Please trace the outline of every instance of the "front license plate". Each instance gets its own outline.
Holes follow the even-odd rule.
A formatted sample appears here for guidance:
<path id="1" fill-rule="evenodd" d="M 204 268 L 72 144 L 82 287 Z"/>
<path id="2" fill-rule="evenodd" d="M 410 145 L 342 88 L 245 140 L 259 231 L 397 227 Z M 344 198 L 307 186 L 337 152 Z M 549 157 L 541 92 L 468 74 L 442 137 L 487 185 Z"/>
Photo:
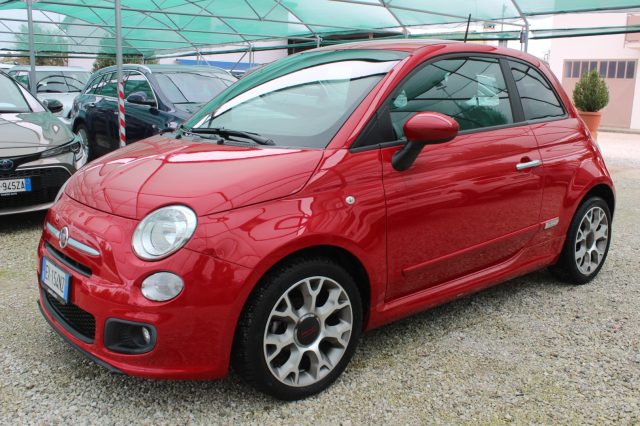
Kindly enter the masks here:
<path id="1" fill-rule="evenodd" d="M 66 272 L 46 257 L 43 257 L 42 262 L 41 280 L 44 287 L 56 296 L 63 302 L 66 304 L 69 300 L 70 274 Z"/>
<path id="2" fill-rule="evenodd" d="M 21 179 L 0 180 L 0 195 L 8 194 L 12 194 L 22 192 L 27 192 L 32 191 L 31 178 L 25 178 Z"/>

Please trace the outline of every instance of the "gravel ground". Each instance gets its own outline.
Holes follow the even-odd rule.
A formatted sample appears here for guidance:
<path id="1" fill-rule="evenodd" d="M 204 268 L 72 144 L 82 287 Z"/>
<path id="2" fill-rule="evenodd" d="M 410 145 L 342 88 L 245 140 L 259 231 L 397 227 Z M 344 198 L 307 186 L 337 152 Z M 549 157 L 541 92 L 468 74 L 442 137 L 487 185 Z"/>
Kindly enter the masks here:
<path id="1" fill-rule="evenodd" d="M 617 185 L 618 205 L 614 222 L 614 238 L 606 265 L 591 285 L 576 287 L 555 283 L 546 272 L 537 272 L 366 334 L 345 374 L 326 392 L 301 402 L 281 403 L 255 392 L 233 375 L 219 382 L 164 382 L 111 375 L 72 350 L 46 323 L 36 308 L 36 250 L 43 214 L 4 217 L 0 221 L 0 424 L 42 423 L 157 424 L 213 423 L 328 424 L 452 424 L 557 423 L 567 424 L 640 423 L 640 262 L 640 232 L 640 135 L 601 134 L 599 140 Z"/>

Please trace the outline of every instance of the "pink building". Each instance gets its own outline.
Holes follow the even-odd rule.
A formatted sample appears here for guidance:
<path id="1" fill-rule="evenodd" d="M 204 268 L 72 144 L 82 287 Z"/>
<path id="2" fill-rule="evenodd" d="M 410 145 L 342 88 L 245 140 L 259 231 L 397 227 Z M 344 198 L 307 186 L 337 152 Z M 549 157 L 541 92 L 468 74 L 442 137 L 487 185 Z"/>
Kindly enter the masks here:
<path id="1" fill-rule="evenodd" d="M 603 111 L 602 126 L 629 129 L 640 129 L 640 84 L 637 84 L 638 64 L 640 57 L 640 34 L 621 34 L 615 35 L 551 39 L 549 62 L 553 71 L 561 81 L 568 94 L 572 92 L 579 78 L 585 71 L 596 69 L 605 80 L 609 88 L 610 100 L 609 104 Z M 640 15 L 621 13 L 591 13 L 587 14 L 558 15 L 553 18 L 553 28 L 597 27 L 633 25 L 640 24 Z"/>

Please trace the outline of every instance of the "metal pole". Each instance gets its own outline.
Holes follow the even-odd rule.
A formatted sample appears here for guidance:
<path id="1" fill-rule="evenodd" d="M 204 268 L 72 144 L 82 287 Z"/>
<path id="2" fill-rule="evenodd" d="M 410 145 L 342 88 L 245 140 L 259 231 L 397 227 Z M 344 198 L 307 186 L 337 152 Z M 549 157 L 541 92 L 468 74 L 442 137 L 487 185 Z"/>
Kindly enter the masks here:
<path id="1" fill-rule="evenodd" d="M 37 93 L 37 88 L 35 62 L 35 50 L 34 33 L 33 20 L 32 11 L 33 13 L 32 4 L 32 0 L 26 0 L 27 7 L 28 23 L 28 32 L 29 56 L 30 65 L 29 80 L 29 89 L 31 93 L 35 96 Z"/>
<path id="2" fill-rule="evenodd" d="M 116 26 L 115 35 L 117 77 L 118 85 L 118 111 L 119 133 L 119 143 L 120 147 L 124 147 L 126 144 L 126 125 L 125 116 L 124 93 L 124 86 L 122 76 L 123 57 L 122 50 L 122 33 L 121 10 L 121 0 L 115 0 L 114 4 L 115 6 L 115 22 Z"/>

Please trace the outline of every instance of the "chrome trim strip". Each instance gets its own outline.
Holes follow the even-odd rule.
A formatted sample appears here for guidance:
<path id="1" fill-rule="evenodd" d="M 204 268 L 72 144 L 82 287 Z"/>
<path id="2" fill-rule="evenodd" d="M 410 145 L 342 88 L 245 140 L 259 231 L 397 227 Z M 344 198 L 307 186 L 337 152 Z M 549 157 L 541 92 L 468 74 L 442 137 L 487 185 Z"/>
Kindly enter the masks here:
<path id="1" fill-rule="evenodd" d="M 98 256 L 101 254 L 96 249 L 78 241 L 72 238 L 69 238 L 68 245 L 74 247 L 74 248 L 91 256 Z M 60 231 L 53 226 L 49 223 L 47 223 L 46 226 L 49 231 L 59 240 Z"/>
<path id="2" fill-rule="evenodd" d="M 59 238 L 60 231 L 58 230 L 49 223 L 47 223 L 46 226 L 50 233 L 51 232 L 56 238 L 60 239 Z"/>
<path id="3" fill-rule="evenodd" d="M 544 229 L 546 230 L 555 227 L 559 222 L 559 217 L 555 217 L 557 218 L 554 218 L 545 222 Z"/>

